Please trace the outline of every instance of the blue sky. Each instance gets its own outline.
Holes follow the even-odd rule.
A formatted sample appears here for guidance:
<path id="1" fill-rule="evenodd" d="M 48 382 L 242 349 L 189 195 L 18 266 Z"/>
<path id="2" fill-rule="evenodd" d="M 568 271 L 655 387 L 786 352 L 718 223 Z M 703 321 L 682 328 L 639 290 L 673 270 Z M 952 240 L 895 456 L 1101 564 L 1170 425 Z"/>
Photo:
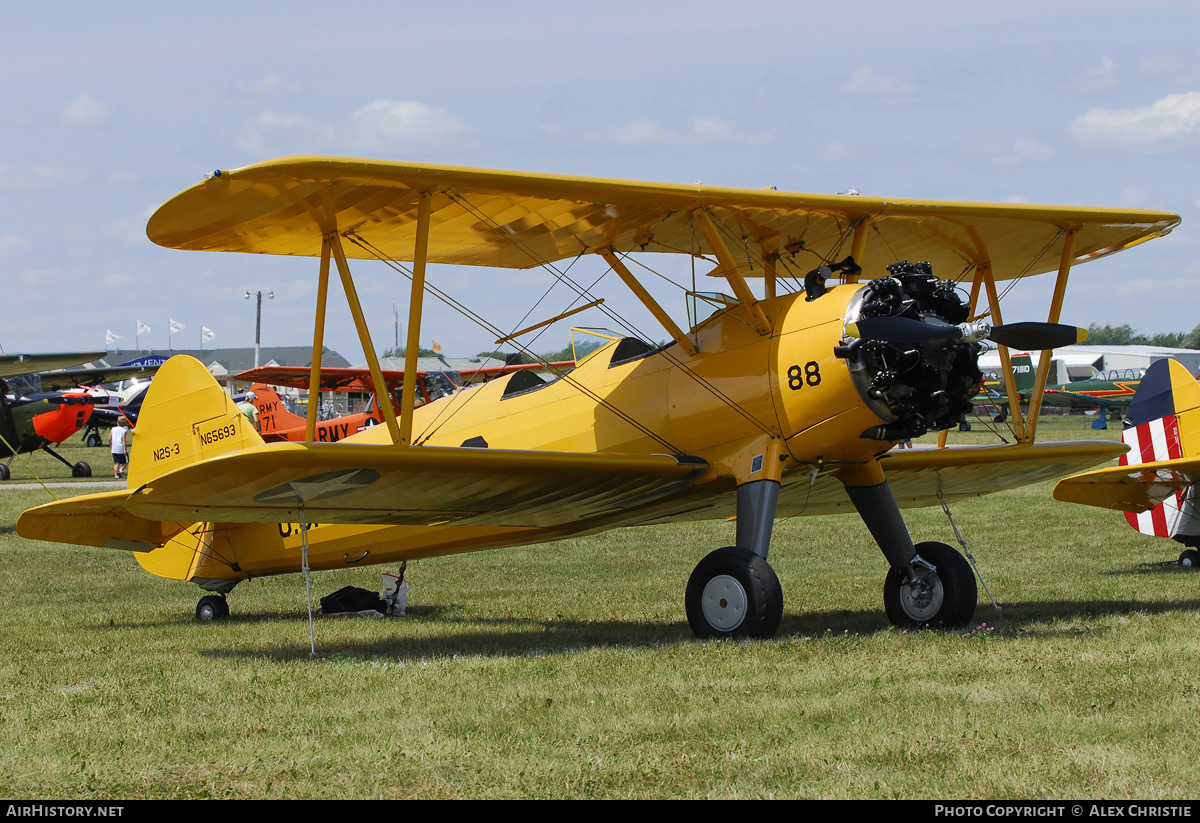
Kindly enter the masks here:
<path id="1" fill-rule="evenodd" d="M 1143 332 L 1190 330 L 1198 324 L 1200 249 L 1193 241 L 1200 202 L 1196 171 L 1200 147 L 1200 5 L 1179 2 L 975 2 L 560 3 L 209 3 L 193 10 L 162 3 L 45 3 L 8 6 L 0 36 L 0 262 L 7 308 L 0 337 L 5 352 L 103 348 L 106 328 L 132 350 L 137 320 L 152 326 L 141 345 L 166 349 L 168 317 L 185 325 L 174 346 L 197 347 L 201 325 L 217 333 L 210 346 L 253 345 L 254 307 L 244 291 L 275 291 L 264 304 L 263 345 L 300 345 L 311 339 L 316 261 L 179 252 L 157 248 L 145 238 L 145 222 L 156 206 L 211 171 L 301 152 L 661 181 L 906 197 L 1156 208 L 1179 213 L 1184 223 L 1170 237 L 1077 269 L 1068 290 L 1064 321 L 1131 325 Z M 502 327 L 513 327 L 550 281 L 546 273 L 432 267 L 431 278 Z M 386 268 L 353 266 L 378 349 L 393 343 L 393 301 L 404 319 L 407 291 Z M 422 344 L 436 338 L 452 355 L 491 348 L 487 336 L 437 304 L 428 305 Z M 1044 318 L 1048 277 L 1020 284 L 1005 307 L 1006 321 Z M 356 363 L 362 360 L 348 312 L 334 312 L 326 342 Z M 616 284 L 602 294 L 652 334 L 658 331 Z M 677 290 L 655 283 L 656 295 L 682 320 L 683 301 Z M 566 329 L 554 328 L 536 348 L 565 345 Z"/>

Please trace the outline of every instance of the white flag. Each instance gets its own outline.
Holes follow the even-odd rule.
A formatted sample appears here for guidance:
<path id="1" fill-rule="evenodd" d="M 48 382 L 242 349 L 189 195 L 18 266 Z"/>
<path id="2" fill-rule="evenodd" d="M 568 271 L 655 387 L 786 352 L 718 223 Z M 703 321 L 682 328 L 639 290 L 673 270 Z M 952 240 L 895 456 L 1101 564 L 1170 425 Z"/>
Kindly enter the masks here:
<path id="1" fill-rule="evenodd" d="M 176 321 L 173 318 L 169 320 L 169 334 L 173 334 L 181 331 L 185 329 L 185 325 Z"/>
<path id="2" fill-rule="evenodd" d="M 106 345 L 113 344 L 116 340 L 120 339 L 120 335 L 118 335 L 109 330 L 106 329 Z"/>
<path id="3" fill-rule="evenodd" d="M 202 342 L 207 342 L 215 337 L 215 333 L 210 329 L 206 327 L 202 326 L 202 331 L 201 338 Z"/>
<path id="4" fill-rule="evenodd" d="M 137 321 L 137 329 L 136 333 L 138 337 L 142 334 L 149 333 L 152 328 L 145 324 L 140 321 Z"/>

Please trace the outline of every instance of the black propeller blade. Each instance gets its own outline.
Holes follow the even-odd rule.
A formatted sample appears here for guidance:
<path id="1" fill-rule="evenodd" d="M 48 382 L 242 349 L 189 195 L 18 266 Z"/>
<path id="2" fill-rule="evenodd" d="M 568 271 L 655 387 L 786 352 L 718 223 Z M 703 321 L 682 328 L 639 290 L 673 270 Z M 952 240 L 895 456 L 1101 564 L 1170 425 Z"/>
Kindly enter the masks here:
<path id="1" fill-rule="evenodd" d="M 1051 349 L 1083 342 L 1087 336 L 1087 330 L 1064 324 L 1033 322 L 1024 322 L 992 327 L 988 338 L 997 343 L 1014 348 L 1029 350 L 1040 350 Z"/>
<path id="2" fill-rule="evenodd" d="M 1050 349 L 1082 342 L 1087 336 L 1086 330 L 1063 324 L 1036 322 L 1016 323 L 990 327 L 981 323 L 959 326 L 937 325 L 910 318 L 885 316 L 887 317 L 863 318 L 846 326 L 846 334 L 864 339 L 911 345 L 944 339 L 957 339 L 968 336 L 976 340 L 987 339 L 1009 347 L 1030 350 Z"/>
<path id="3" fill-rule="evenodd" d="M 956 339 L 962 336 L 962 331 L 959 327 L 947 325 L 940 326 L 909 318 L 885 316 L 884 317 L 864 318 L 846 326 L 846 331 L 849 335 L 868 340 L 877 340 L 900 344 L 917 344 L 940 339 Z"/>

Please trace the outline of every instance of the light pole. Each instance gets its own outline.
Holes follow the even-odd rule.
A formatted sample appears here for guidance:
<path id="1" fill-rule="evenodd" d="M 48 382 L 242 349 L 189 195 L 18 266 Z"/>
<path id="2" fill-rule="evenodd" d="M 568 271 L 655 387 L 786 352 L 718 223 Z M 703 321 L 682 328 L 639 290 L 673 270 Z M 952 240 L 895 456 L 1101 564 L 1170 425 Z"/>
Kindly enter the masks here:
<path id="1" fill-rule="evenodd" d="M 258 369 L 261 335 L 261 312 L 263 296 L 263 292 L 260 290 L 255 293 L 257 295 L 256 328 L 254 366 Z M 249 300 L 253 294 L 249 291 L 245 291 L 244 299 Z M 268 293 L 268 299 L 274 299 L 273 290 Z"/>

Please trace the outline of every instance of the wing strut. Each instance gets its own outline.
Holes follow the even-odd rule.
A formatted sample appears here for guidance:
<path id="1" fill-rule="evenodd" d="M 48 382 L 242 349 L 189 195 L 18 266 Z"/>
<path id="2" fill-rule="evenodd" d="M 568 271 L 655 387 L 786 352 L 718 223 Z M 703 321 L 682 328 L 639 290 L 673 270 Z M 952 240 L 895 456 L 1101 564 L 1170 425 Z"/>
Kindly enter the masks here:
<path id="1" fill-rule="evenodd" d="M 1025 422 L 1022 414 L 1020 397 L 1015 384 L 1015 378 L 1012 371 L 1010 352 L 1007 346 L 1001 344 L 997 346 L 1001 359 L 1001 370 L 1008 400 L 1009 413 L 1017 442 L 1031 442 L 1025 435 Z M 1000 305 L 990 261 L 982 261 L 977 264 L 977 272 L 981 274 L 987 293 L 993 325 L 1003 325 Z"/>
<path id="2" fill-rule="evenodd" d="M 339 236 L 335 233 L 328 236 L 339 271 L 351 313 L 353 317 L 375 386 L 386 386 L 378 360 L 352 279 Z M 399 443 L 401 438 L 400 432 L 392 402 L 381 402 L 377 404 L 382 412 L 392 438 L 392 443 Z M 411 397 L 407 405 L 409 425 L 411 430 L 411 415 L 413 404 Z M 428 227 L 428 210 L 427 201 L 425 201 L 426 231 Z M 423 285 L 424 261 L 422 256 L 421 265 L 421 281 Z M 414 279 L 414 293 L 419 294 L 416 277 Z M 409 374 L 415 374 L 415 366 Z M 410 345 L 410 352 L 416 352 Z M 412 329 L 410 329 L 410 341 L 412 336 Z M 417 307 L 419 317 L 419 301 Z M 419 327 L 415 330 L 419 335 Z"/>
<path id="3" fill-rule="evenodd" d="M 405 375 L 416 375 L 421 323 L 423 299 L 428 247 L 432 194 L 428 192 L 421 192 L 418 205 L 409 315 L 408 337 L 405 359 Z M 403 390 L 401 409 L 401 431 L 394 438 L 402 445 L 411 445 L 415 395 L 410 385 L 406 385 Z M 374 369 L 378 369 L 377 360 L 371 360 Z M 373 372 L 380 385 L 384 385 L 381 378 Z"/>
<path id="4" fill-rule="evenodd" d="M 720 274 L 728 280 L 739 302 L 749 310 L 751 322 L 760 335 L 770 334 L 771 326 L 744 278 L 739 271 L 737 265 L 707 211 L 701 207 L 692 212 L 701 231 L 717 258 L 721 269 Z"/>
<path id="5" fill-rule="evenodd" d="M 858 220 L 854 227 L 854 233 L 852 239 L 850 255 L 854 261 L 862 261 L 867 234 L 871 221 L 865 217 Z M 855 283 L 859 282 L 859 273 L 845 273 L 843 282 L 850 283 Z"/>
<path id="6" fill-rule="evenodd" d="M 698 354 L 696 347 L 627 268 L 616 255 L 611 247 L 598 251 L 604 260 L 623 281 L 679 345 L 691 356 Z"/>
<path id="7" fill-rule="evenodd" d="M 331 246 L 329 238 L 323 236 L 319 276 L 315 324 L 314 329 L 309 388 L 305 437 L 306 442 L 315 442 L 318 405 L 323 348 L 323 337 L 326 314 Z"/>
<path id="8" fill-rule="evenodd" d="M 1048 317 L 1049 322 L 1058 323 L 1068 277 L 1072 264 L 1078 228 L 1075 227 L 1066 232 L 1055 286 Z M 1027 438 L 1024 442 L 1033 442 L 1052 355 L 1052 350 L 1044 350 L 1040 353 L 1030 405 Z"/>

